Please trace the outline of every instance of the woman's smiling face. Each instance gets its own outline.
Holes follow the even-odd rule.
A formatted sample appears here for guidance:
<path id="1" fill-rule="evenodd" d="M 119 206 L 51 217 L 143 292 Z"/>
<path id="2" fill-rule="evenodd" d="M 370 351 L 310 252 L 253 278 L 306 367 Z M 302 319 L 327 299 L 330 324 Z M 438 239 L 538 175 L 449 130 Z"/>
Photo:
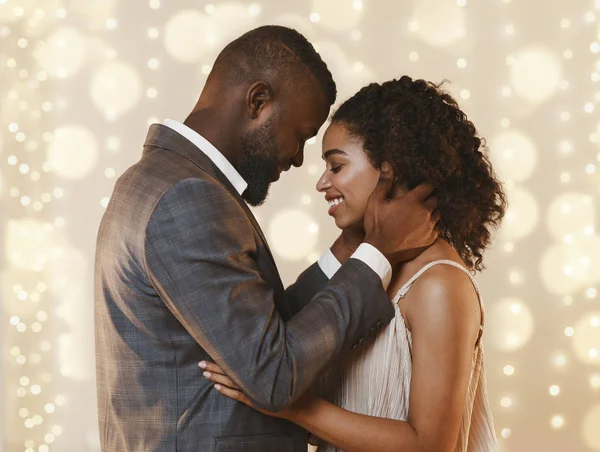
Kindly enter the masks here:
<path id="1" fill-rule="evenodd" d="M 326 163 L 326 169 L 317 184 L 317 191 L 324 193 L 329 205 L 329 214 L 334 218 L 338 228 L 343 229 L 353 227 L 362 228 L 368 201 L 379 180 L 380 171 L 373 167 L 364 150 L 362 140 L 350 134 L 343 124 L 333 122 L 324 134 L 322 149 L 322 156 Z"/>

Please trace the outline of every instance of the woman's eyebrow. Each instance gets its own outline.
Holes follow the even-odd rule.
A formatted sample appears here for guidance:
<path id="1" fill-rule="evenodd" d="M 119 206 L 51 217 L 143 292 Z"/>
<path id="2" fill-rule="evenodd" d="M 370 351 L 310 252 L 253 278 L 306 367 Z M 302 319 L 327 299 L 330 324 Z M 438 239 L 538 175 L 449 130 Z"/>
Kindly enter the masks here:
<path id="1" fill-rule="evenodd" d="M 323 160 L 325 160 L 331 156 L 332 155 L 337 155 L 335 154 L 343 155 L 347 156 L 347 153 L 339 149 L 334 149 L 336 148 L 326 151 L 322 156 Z"/>

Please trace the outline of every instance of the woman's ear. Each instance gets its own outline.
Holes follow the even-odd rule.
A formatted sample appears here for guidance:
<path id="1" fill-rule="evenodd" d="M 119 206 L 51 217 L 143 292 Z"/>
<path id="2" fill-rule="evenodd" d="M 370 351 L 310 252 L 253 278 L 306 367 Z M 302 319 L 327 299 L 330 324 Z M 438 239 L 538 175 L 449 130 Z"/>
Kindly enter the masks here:
<path id="1" fill-rule="evenodd" d="M 395 176 L 394 171 L 391 164 L 389 162 L 385 161 L 381 164 L 381 169 L 380 178 L 394 180 Z"/>

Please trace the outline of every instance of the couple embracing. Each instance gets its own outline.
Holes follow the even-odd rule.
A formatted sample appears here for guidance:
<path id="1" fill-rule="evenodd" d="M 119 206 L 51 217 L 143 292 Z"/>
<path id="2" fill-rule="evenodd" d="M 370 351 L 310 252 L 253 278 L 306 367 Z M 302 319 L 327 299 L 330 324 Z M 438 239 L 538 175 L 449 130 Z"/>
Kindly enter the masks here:
<path id="1" fill-rule="evenodd" d="M 305 452 L 309 441 L 323 451 L 495 451 L 497 444 L 487 395 L 483 361 L 484 308 L 474 274 L 482 268 L 483 254 L 506 209 L 505 194 L 491 167 L 482 139 L 454 99 L 437 84 L 405 77 L 364 87 L 334 111 L 322 142 L 323 171 L 315 186 L 328 203 L 329 213 L 341 233 L 335 243 L 287 289 L 283 286 L 266 239 L 247 205 L 260 205 L 282 172 L 303 165 L 305 141 L 317 135 L 336 100 L 336 86 L 325 63 L 304 36 L 286 27 L 266 26 L 248 32 L 225 47 L 217 59 L 194 109 L 183 123 L 171 119 L 150 127 L 141 159 L 119 178 L 98 231 L 95 274 L 95 324 L 98 401 L 102 451 Z"/>

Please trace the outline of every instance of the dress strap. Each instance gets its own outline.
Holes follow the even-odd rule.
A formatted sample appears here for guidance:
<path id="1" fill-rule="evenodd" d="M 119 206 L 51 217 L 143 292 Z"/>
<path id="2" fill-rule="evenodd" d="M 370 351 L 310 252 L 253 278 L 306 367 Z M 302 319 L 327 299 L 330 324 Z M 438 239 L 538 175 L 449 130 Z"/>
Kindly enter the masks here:
<path id="1" fill-rule="evenodd" d="M 399 290 L 393 300 L 394 304 L 397 304 L 399 300 L 405 297 L 414 282 L 423 274 L 432 267 L 439 264 L 443 264 L 452 266 L 461 270 L 469 277 L 476 291 L 479 303 L 481 315 L 480 328 L 479 336 L 477 340 L 478 345 L 482 335 L 485 318 L 485 312 L 479 287 L 472 273 L 462 265 L 450 260 L 438 260 L 429 263 L 422 268 L 405 283 Z"/>

